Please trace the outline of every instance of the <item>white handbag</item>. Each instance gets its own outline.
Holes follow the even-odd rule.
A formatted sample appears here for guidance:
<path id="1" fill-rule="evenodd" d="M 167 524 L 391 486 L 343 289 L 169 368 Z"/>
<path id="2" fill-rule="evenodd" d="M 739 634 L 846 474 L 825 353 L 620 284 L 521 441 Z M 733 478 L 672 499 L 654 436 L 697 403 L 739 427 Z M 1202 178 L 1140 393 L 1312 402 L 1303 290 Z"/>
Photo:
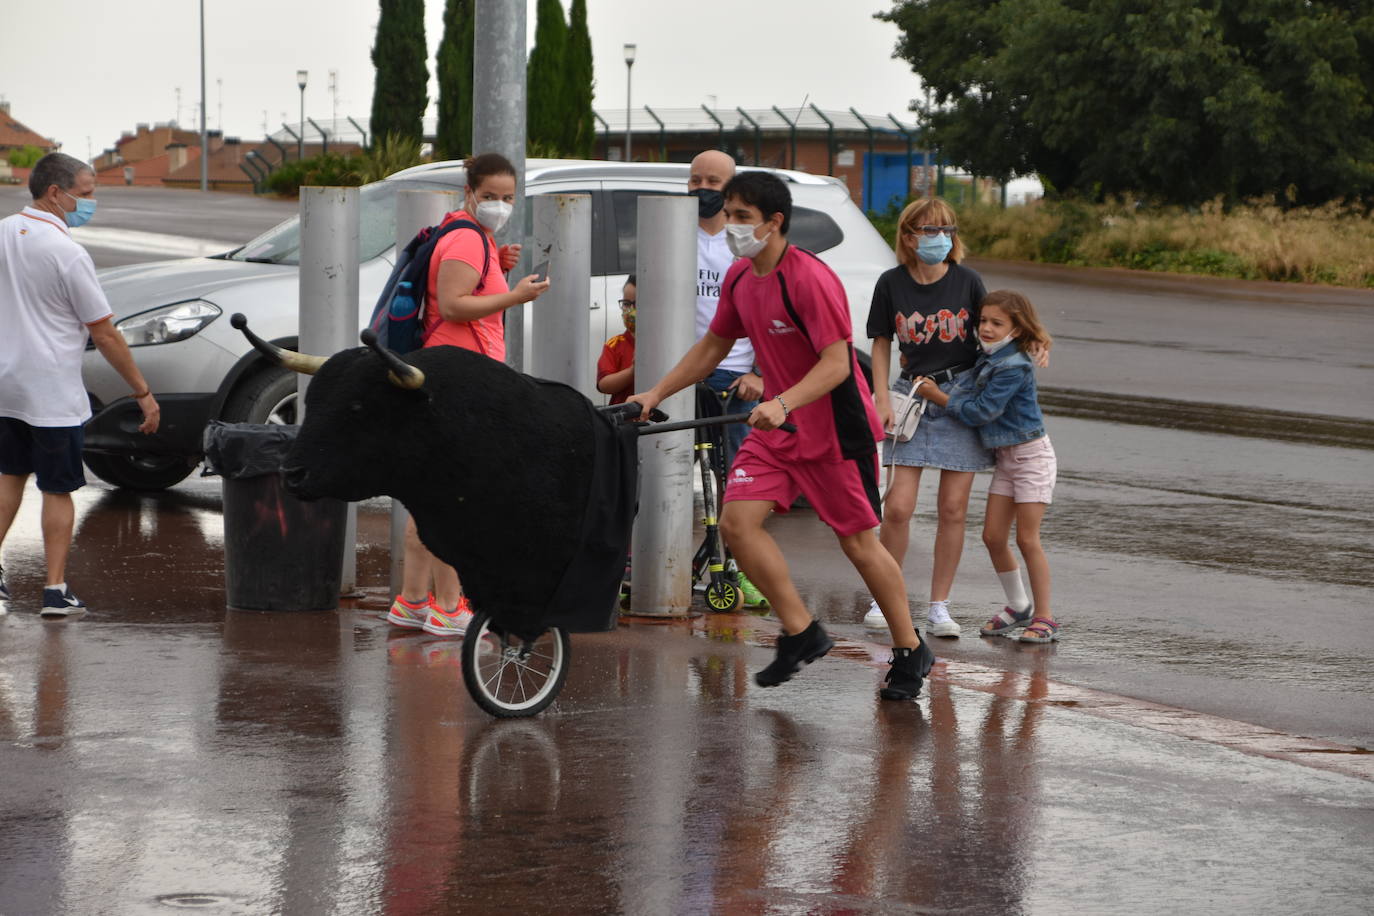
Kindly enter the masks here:
<path id="1" fill-rule="evenodd" d="M 898 442 L 907 442 L 914 436 L 926 405 L 926 399 L 912 394 L 903 393 L 893 388 L 889 393 L 893 418 L 891 426 L 886 430 L 887 436 Z"/>

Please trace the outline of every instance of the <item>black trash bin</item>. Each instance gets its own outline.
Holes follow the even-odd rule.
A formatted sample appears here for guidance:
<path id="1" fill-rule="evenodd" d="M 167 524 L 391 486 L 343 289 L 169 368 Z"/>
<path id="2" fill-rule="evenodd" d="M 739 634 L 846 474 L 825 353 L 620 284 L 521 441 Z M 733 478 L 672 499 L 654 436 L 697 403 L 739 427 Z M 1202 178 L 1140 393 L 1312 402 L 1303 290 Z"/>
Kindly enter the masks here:
<path id="1" fill-rule="evenodd" d="M 285 491 L 280 470 L 284 459 L 294 442 L 299 426 L 260 424 L 229 424 L 216 421 L 207 426 L 204 437 L 206 463 L 223 478 L 226 596 L 229 608 L 252 610 L 336 610 L 340 596 L 347 504 L 334 498 L 303 502 Z"/>

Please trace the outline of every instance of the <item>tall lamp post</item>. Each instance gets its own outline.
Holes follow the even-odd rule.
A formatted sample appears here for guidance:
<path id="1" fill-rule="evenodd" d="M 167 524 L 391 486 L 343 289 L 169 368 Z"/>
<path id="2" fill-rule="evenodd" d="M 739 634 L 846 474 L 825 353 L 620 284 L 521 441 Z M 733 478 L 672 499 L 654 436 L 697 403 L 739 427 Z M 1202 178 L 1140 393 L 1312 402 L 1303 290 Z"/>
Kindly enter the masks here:
<path id="1" fill-rule="evenodd" d="M 200 119 L 200 190 L 205 192 L 208 188 L 208 158 L 207 135 L 205 114 L 206 104 L 205 45 L 205 27 L 204 0 L 201 0 L 199 7 L 200 17 L 200 80 L 201 86 Z"/>
<path id="2" fill-rule="evenodd" d="M 298 140 L 298 159 L 304 159 L 304 154 L 305 118 L 304 115 L 304 93 L 307 85 L 308 71 L 300 68 L 296 73 L 298 85 L 300 92 L 300 132 Z"/>
<path id="3" fill-rule="evenodd" d="M 627 93 L 625 139 L 625 145 L 624 158 L 626 162 L 631 161 L 631 81 L 632 67 L 635 61 L 637 46 L 631 42 L 623 45 L 624 53 L 624 58 L 627 68 Z"/>

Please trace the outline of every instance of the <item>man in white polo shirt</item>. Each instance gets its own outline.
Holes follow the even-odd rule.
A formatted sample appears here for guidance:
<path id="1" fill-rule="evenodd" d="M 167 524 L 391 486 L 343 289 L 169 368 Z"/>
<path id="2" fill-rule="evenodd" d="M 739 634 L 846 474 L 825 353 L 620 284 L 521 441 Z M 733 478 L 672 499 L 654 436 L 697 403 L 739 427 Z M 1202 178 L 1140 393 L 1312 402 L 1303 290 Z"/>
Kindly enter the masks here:
<path id="1" fill-rule="evenodd" d="M 71 492 L 85 485 L 82 463 L 83 423 L 92 415 L 80 372 L 88 335 L 102 355 L 128 384 L 144 418 L 138 430 L 149 435 L 157 430 L 160 411 L 122 335 L 113 325 L 111 310 L 96 277 L 92 258 L 70 235 L 69 228 L 84 224 L 95 211 L 95 175 L 88 165 L 73 157 L 54 151 L 34 165 L 29 182 L 32 205 L 0 221 L 0 548 L 20 506 L 28 477 L 32 474 L 42 495 L 41 523 L 47 571 L 41 615 L 62 618 L 88 609 L 64 580 L 73 531 L 74 509 Z M 5 613 L 10 591 L 0 566 L 0 613 Z"/>

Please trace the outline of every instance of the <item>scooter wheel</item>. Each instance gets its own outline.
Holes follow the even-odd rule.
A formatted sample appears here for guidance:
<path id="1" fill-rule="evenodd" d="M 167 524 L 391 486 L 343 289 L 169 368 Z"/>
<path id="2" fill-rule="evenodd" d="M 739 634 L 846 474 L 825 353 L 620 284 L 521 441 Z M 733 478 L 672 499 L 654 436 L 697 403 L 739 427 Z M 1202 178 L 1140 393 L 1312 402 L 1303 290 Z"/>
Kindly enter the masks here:
<path id="1" fill-rule="evenodd" d="M 705 595 L 708 605 L 713 611 L 722 612 L 731 612 L 736 610 L 741 606 L 743 598 L 741 590 L 737 586 L 726 580 L 710 582 L 706 588 Z"/>

